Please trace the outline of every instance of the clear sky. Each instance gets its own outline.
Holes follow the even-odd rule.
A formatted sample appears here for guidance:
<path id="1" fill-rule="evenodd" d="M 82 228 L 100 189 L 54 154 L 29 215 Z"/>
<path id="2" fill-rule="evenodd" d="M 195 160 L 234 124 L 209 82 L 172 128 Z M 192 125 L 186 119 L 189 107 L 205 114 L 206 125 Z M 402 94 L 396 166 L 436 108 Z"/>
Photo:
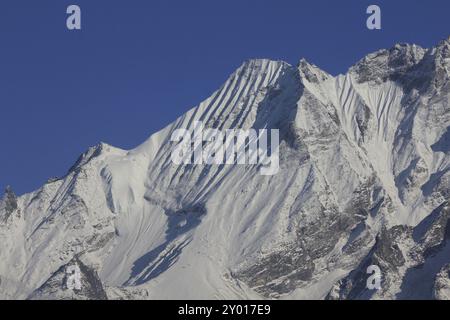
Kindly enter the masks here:
<path id="1" fill-rule="evenodd" d="M 295 64 L 303 57 L 332 74 L 344 73 L 350 66 L 366 54 L 381 48 L 388 48 L 398 42 L 416 43 L 429 48 L 450 34 L 450 0 L 391 0 L 387 1 L 343 0 L 119 0 L 0 0 L 0 189 L 9 184 L 20 194 L 34 190 L 51 177 L 64 175 L 82 152 L 101 141 L 126 149 L 133 148 L 215 91 L 243 61 L 250 58 L 280 59 Z M 382 8 L 382 31 L 369 31 L 366 27 L 366 7 L 376 3 Z M 82 12 L 82 31 L 69 31 L 66 27 L 66 8 L 71 4 L 80 5 Z"/>

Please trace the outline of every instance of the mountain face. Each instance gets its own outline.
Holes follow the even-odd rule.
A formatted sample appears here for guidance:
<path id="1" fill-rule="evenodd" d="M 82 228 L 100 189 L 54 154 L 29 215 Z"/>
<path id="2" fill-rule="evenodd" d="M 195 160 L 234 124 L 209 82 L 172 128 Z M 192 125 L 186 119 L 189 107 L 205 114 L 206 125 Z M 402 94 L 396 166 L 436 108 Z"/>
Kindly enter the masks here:
<path id="1" fill-rule="evenodd" d="M 370 54 L 349 69 L 347 74 L 334 77 L 304 60 L 295 67 L 281 61 L 253 60 L 244 63 L 213 95 L 133 150 L 124 151 L 102 143 L 86 151 L 63 178 L 50 181 L 37 191 L 18 197 L 9 188 L 0 202 L 0 299 L 238 299 L 257 298 L 296 299 L 450 299 L 450 38 L 429 49 L 403 44 Z M 279 129 L 279 172 L 270 176 L 259 175 L 259 165 L 176 165 L 171 161 L 172 135 L 177 129 L 192 129 L 196 121 L 202 121 L 208 129 Z M 381 284 L 378 290 L 367 288 L 367 268 L 374 265 L 381 271 Z M 81 289 L 69 289 L 66 284 L 68 267 L 79 270 Z"/>

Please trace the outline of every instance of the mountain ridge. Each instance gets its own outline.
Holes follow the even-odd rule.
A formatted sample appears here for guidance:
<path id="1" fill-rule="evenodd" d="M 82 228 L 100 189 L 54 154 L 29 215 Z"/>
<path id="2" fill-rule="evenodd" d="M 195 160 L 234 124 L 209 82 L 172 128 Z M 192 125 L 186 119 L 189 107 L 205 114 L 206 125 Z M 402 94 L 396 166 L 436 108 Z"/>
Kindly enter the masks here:
<path id="1" fill-rule="evenodd" d="M 67 298 L 60 269 L 79 258 L 87 273 L 83 279 L 97 279 L 104 289 L 69 294 L 81 299 L 110 298 L 184 298 L 201 299 L 205 298 L 356 299 L 365 298 L 394 299 L 449 297 L 444 274 L 450 263 L 447 240 L 450 186 L 450 160 L 446 133 L 450 124 L 449 94 L 450 38 L 429 49 L 403 44 L 368 55 L 351 67 L 345 75 L 332 76 L 302 58 L 296 67 L 281 61 L 254 59 L 244 62 L 216 92 L 134 149 L 122 150 L 102 143 L 87 150 L 63 178 L 49 182 L 37 191 L 12 199 L 0 201 L 0 217 L 7 217 L 0 225 L 1 250 L 0 281 L 1 298 Z M 193 129 L 195 121 L 202 121 L 207 128 L 280 129 L 280 172 L 270 178 L 258 175 L 258 166 L 240 165 L 203 166 L 197 165 L 175 166 L 170 160 L 172 132 L 181 128 Z M 379 266 L 383 274 L 382 288 L 376 292 L 366 289 L 366 269 L 370 264 Z M 432 275 L 418 271 L 420 265 Z M 27 289 L 16 283 L 28 283 Z M 91 292 L 102 292 L 98 298 Z"/>

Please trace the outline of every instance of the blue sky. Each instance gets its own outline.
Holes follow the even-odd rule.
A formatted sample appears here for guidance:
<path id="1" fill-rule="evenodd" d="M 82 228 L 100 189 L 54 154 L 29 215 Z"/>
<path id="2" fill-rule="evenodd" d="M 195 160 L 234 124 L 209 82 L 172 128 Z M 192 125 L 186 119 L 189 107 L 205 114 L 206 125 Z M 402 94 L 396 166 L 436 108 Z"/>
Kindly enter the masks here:
<path id="1" fill-rule="evenodd" d="M 0 8 L 0 189 L 10 184 L 19 195 L 36 189 L 50 177 L 63 176 L 83 151 L 101 141 L 126 149 L 134 148 L 149 136 L 204 99 L 217 89 L 244 60 L 251 58 L 282 59 L 295 65 L 302 56 L 332 74 L 344 73 L 351 65 L 368 53 L 381 48 L 387 48 L 398 42 L 416 43 L 429 48 L 450 34 L 450 0 L 415 1 L 315 0 L 311 1 L 293 0 L 126 0 L 1 0 Z M 366 27 L 366 7 L 377 3 L 382 9 L 382 31 L 369 31 Z M 80 5 L 82 12 L 82 31 L 66 30 L 66 7 L 71 4 Z"/>

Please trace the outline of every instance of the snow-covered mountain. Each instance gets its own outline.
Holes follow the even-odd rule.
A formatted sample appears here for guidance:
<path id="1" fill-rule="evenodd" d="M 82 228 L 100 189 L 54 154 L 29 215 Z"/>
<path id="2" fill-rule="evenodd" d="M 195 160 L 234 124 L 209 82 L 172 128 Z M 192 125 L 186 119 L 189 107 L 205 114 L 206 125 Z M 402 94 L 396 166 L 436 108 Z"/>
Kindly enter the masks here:
<path id="1" fill-rule="evenodd" d="M 37 191 L 18 197 L 9 188 L 0 203 L 0 299 L 245 299 L 249 298 L 310 299 L 390 299 L 427 298 L 450 299 L 450 41 L 449 37 L 430 49 L 404 44 L 370 54 L 349 69 L 347 74 L 334 77 L 302 59 L 296 67 L 280 61 L 248 60 L 210 97 L 133 150 L 125 151 L 103 143 L 87 150 L 63 178 L 51 180 Z M 203 121 L 208 128 L 280 129 L 280 171 L 272 176 L 259 175 L 259 165 L 175 165 L 171 160 L 171 134 L 178 129 L 192 129 L 194 121 Z M 381 290 L 369 290 L 366 286 L 368 265 L 377 265 L 382 271 Z M 81 273 L 81 289 L 68 289 L 66 269 L 77 265 Z"/>

